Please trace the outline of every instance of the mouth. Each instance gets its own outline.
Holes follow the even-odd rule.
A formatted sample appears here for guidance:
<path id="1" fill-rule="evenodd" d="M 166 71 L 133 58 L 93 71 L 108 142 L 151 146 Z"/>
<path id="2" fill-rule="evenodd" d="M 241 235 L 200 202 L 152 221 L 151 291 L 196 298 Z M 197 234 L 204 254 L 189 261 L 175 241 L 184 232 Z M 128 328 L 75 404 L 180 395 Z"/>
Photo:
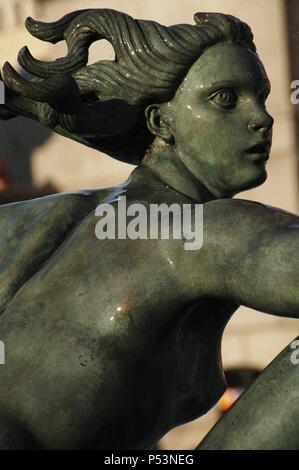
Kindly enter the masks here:
<path id="1" fill-rule="evenodd" d="M 255 145 L 246 150 L 246 153 L 250 155 L 251 160 L 255 162 L 264 162 L 268 160 L 271 147 L 271 142 L 267 141 Z"/>

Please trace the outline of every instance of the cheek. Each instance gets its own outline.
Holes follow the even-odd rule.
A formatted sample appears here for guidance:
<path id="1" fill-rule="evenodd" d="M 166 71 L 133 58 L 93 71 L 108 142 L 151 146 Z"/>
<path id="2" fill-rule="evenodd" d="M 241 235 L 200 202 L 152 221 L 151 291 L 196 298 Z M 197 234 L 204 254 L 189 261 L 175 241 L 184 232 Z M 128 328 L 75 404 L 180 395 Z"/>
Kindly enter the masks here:
<path id="1" fill-rule="evenodd" d="M 196 150 L 203 149 L 208 146 L 211 141 L 215 136 L 215 131 L 216 127 L 213 120 L 208 120 L 198 112 L 191 111 L 187 112 L 181 113 L 180 117 L 176 124 L 175 135 L 176 143 L 180 146 L 183 151 L 188 149 L 189 151 L 193 149 Z"/>
<path id="2" fill-rule="evenodd" d="M 248 147 L 248 129 L 243 115 L 235 113 L 226 113 L 213 109 L 202 107 L 193 107 L 191 106 L 177 109 L 175 123 L 175 139 L 177 147 L 186 158 L 194 158 L 206 160 L 207 165 L 217 164 L 221 169 L 235 161 L 239 157 L 243 150 Z"/>

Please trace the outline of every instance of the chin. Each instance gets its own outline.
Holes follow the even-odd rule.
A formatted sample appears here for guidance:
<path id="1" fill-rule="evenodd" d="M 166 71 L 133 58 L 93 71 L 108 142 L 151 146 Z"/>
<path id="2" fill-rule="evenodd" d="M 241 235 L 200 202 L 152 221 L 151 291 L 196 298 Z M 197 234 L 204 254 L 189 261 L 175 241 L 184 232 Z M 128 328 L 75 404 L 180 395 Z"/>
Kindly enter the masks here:
<path id="1" fill-rule="evenodd" d="M 238 193 L 252 189 L 257 187 L 263 184 L 266 180 L 268 175 L 266 170 L 264 166 L 258 168 L 258 174 L 257 174 L 248 181 L 241 183 L 232 191 L 232 194 L 235 195 Z"/>

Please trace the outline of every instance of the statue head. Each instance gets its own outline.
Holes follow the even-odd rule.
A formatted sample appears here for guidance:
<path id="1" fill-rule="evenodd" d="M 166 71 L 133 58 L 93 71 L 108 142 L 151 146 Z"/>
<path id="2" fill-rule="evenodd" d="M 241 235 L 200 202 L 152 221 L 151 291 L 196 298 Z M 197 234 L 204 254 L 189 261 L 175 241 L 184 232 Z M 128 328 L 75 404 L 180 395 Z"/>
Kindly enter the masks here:
<path id="1" fill-rule="evenodd" d="M 18 59 L 21 65 L 40 80 L 38 93 L 36 84 L 19 79 L 8 67 L 3 74 L 5 82 L 20 95 L 39 101 L 39 120 L 67 136 L 73 138 L 123 161 L 136 164 L 149 160 L 155 151 L 164 148 L 183 163 L 193 177 L 203 180 L 209 190 L 223 197 L 260 184 L 266 179 L 265 163 L 269 153 L 271 138 L 272 119 L 265 110 L 265 100 L 269 92 L 269 81 L 258 57 L 250 27 L 235 17 L 218 13 L 198 13 L 194 16 L 195 25 L 184 24 L 167 27 L 152 21 L 135 20 L 128 15 L 112 10 L 100 9 L 73 12 L 54 23 L 43 23 L 28 19 L 26 23 L 28 30 L 37 38 L 55 43 L 65 38 L 68 46 L 68 55 L 53 62 L 42 62 L 33 58 L 26 47 L 21 50 Z M 66 73 L 74 80 L 80 92 L 83 103 L 92 107 L 98 127 L 86 124 L 85 128 L 79 128 L 74 95 L 74 109 L 67 112 L 62 107 Z M 100 61 L 87 66 L 89 46 L 97 39 L 108 39 L 115 51 L 115 61 Z M 60 96 L 60 103 L 54 99 Z"/>
<path id="2" fill-rule="evenodd" d="M 265 165 L 269 157 L 271 143 L 273 118 L 266 112 L 265 102 L 270 90 L 269 80 L 261 63 L 256 54 L 249 49 L 230 42 L 222 42 L 207 48 L 192 66 L 178 88 L 174 97 L 166 103 L 149 105 L 146 110 L 146 116 L 149 129 L 156 138 L 143 161 L 148 165 L 153 167 L 158 164 L 163 170 L 163 158 L 165 168 L 169 168 L 169 161 L 173 161 L 181 172 L 187 172 L 187 186 L 191 179 L 200 181 L 214 197 L 230 197 L 238 192 L 254 187 L 264 182 L 267 176 Z"/>

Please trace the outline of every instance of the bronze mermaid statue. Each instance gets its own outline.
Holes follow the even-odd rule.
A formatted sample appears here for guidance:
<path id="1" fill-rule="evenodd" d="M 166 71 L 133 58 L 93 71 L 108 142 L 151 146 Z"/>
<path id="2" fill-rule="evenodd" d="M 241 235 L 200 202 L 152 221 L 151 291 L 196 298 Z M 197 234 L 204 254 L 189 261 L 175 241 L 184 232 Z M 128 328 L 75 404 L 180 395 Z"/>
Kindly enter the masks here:
<path id="1" fill-rule="evenodd" d="M 26 47 L 19 52 L 18 61 L 28 75 L 20 74 L 6 62 L 1 75 L 6 91 L 6 103 L 0 106 L 0 119 L 10 119 L 22 115 L 40 122 L 61 135 L 103 152 L 119 160 L 137 165 L 127 181 L 117 187 L 62 193 L 0 207 L 0 339 L 5 344 L 6 364 L 0 366 L 0 449 L 149 449 L 170 429 L 199 417 L 210 409 L 222 395 L 226 386 L 221 360 L 221 338 L 227 322 L 241 304 L 270 315 L 299 318 L 299 217 L 283 210 L 252 201 L 233 198 L 236 194 L 262 184 L 267 178 L 266 165 L 270 153 L 273 119 L 267 111 L 265 103 L 270 90 L 269 80 L 256 51 L 250 26 L 235 17 L 218 13 L 196 13 L 195 24 L 182 24 L 166 27 L 152 21 L 136 20 L 126 14 L 107 9 L 87 9 L 68 14 L 57 22 L 45 23 L 28 18 L 25 26 L 35 38 L 53 43 L 65 40 L 68 48 L 67 56 L 48 63 L 35 59 Z M 152 204 L 203 205 L 203 246 L 197 250 L 184 250 L 184 239 L 107 238 L 99 240 L 95 235 L 96 207 L 109 204 L 117 210 L 118 199 L 125 196 L 127 204 L 141 203 L 148 209 Z M 221 444 L 225 432 L 202 447 L 253 448 L 298 448 L 298 369 L 287 360 L 285 352 L 282 358 L 261 385 L 279 399 L 278 380 L 293 387 L 282 405 L 292 433 L 281 432 L 279 417 L 265 405 L 264 420 L 271 423 L 271 432 L 240 434 L 244 426 L 235 421 L 240 441 L 226 437 L 226 444 Z M 102 60 L 87 66 L 89 46 L 100 39 L 108 40 L 115 49 L 115 61 Z M 259 407 L 261 399 L 248 397 L 251 406 Z"/>

